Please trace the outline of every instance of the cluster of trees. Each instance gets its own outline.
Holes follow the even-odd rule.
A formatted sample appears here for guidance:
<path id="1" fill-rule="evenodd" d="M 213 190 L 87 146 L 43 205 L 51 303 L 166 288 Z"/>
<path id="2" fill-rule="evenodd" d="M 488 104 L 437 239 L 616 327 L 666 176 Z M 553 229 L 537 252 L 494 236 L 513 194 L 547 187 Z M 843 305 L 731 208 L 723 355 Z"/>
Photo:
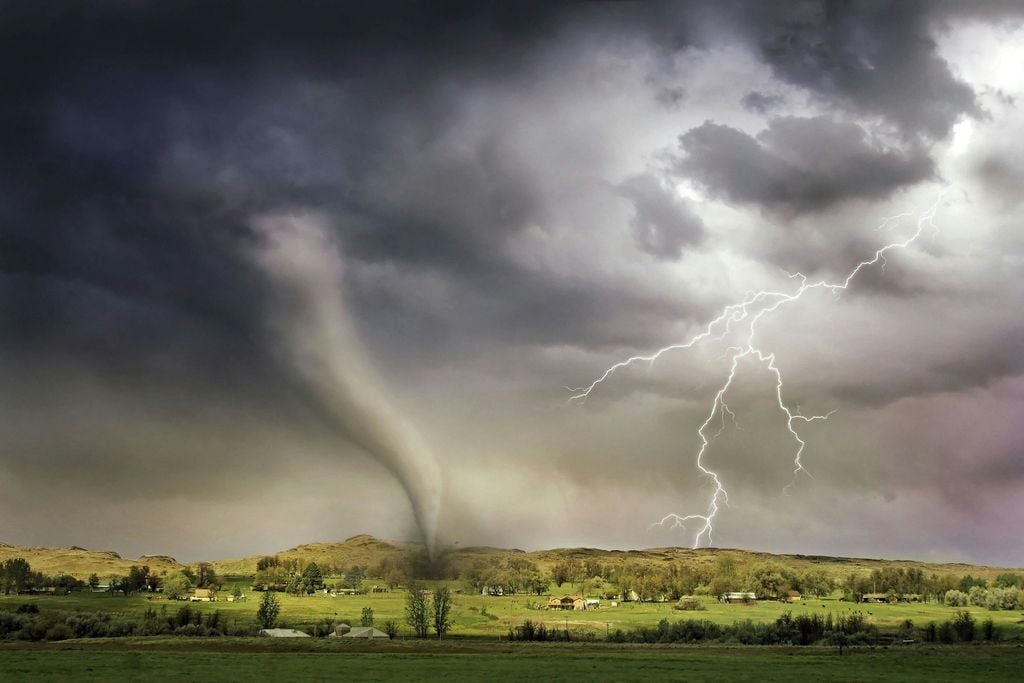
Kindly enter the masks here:
<path id="1" fill-rule="evenodd" d="M 999 640 L 1000 636 L 999 630 L 991 619 L 984 620 L 979 630 L 975 620 L 967 610 L 957 611 L 954 619 L 939 623 L 931 622 L 922 630 L 922 638 L 927 642 L 953 643 L 958 642 L 969 642 L 977 640 L 994 641 Z"/>
<path id="2" fill-rule="evenodd" d="M 868 593 L 884 594 L 902 599 L 943 602 L 952 606 L 979 606 L 994 609 L 1015 609 L 1018 603 L 1024 609 L 1024 597 L 1019 597 L 1016 591 L 1024 585 L 1024 577 L 1015 573 L 1004 573 L 996 577 L 990 590 L 985 579 L 970 575 L 936 574 L 926 575 L 921 569 L 887 567 L 873 570 L 870 574 L 850 574 L 843 583 L 844 598 L 858 602 Z"/>
<path id="3" fill-rule="evenodd" d="M 684 620 L 673 623 L 664 618 L 654 627 L 638 627 L 629 631 L 617 630 L 608 634 L 608 640 L 616 642 L 668 643 L 714 641 L 764 645 L 790 644 L 794 645 L 833 644 L 841 649 L 847 645 L 874 644 L 879 641 L 878 629 L 860 613 L 834 616 L 830 613 L 823 616 L 819 614 L 797 615 L 787 612 L 773 622 L 756 623 L 749 620 L 722 626 L 706 620 Z M 953 619 L 940 623 L 931 622 L 922 628 L 915 628 L 913 622 L 906 620 L 899 629 L 898 637 L 907 638 L 919 637 L 927 642 L 951 643 L 978 640 L 994 641 L 999 639 L 999 631 L 990 618 L 978 626 L 968 611 L 958 611 Z"/>
<path id="4" fill-rule="evenodd" d="M 69 575 L 63 574 L 51 576 L 32 570 L 28 561 L 23 558 L 11 558 L 0 563 L 0 592 L 6 594 L 28 592 L 41 589 L 52 588 L 63 593 L 80 590 L 86 586 L 84 582 Z"/>
<path id="5" fill-rule="evenodd" d="M 559 587 L 566 583 L 574 584 L 585 581 L 602 580 L 606 575 L 608 568 L 598 560 L 593 558 L 585 558 L 581 560 L 564 559 L 554 564 L 550 573 L 550 581 Z"/>
<path id="6" fill-rule="evenodd" d="M 627 596 L 634 591 L 641 600 L 678 599 L 688 595 L 710 595 L 717 596 L 733 591 L 752 592 L 759 598 L 783 598 L 791 589 L 809 595 L 822 596 L 830 594 L 833 589 L 833 581 L 824 570 L 814 569 L 801 573 L 772 560 L 741 565 L 733 556 L 723 555 L 711 566 L 683 562 L 661 565 L 646 563 L 627 563 L 607 569 L 609 580 L 617 589 L 605 597 Z"/>
<path id="7" fill-rule="evenodd" d="M 417 637 L 424 638 L 428 636 L 431 627 L 440 639 L 449 631 L 452 624 L 451 609 L 453 604 L 452 593 L 446 585 L 435 589 L 432 594 L 415 583 L 409 587 L 406 599 L 406 621 Z"/>
<path id="8" fill-rule="evenodd" d="M 176 599 L 188 596 L 195 588 L 219 589 L 222 585 L 222 580 L 216 573 L 215 569 L 207 562 L 198 564 L 195 570 L 187 567 L 179 571 L 172 572 L 162 579 L 162 586 L 165 597 Z"/>
<path id="9" fill-rule="evenodd" d="M 173 613 L 168 612 L 165 605 L 159 612 L 148 608 L 141 621 L 119 618 L 107 613 L 67 612 L 51 610 L 41 610 L 34 603 L 18 606 L 13 612 L 0 610 L 0 639 L 59 641 L 72 638 L 101 638 L 152 635 L 218 636 L 228 634 L 227 624 L 219 612 L 205 613 L 186 605 Z M 231 635 L 251 635 L 250 629 L 244 628 Z"/>
<path id="10" fill-rule="evenodd" d="M 489 562 L 479 560 L 473 563 L 464 574 L 464 579 L 476 592 L 485 588 L 500 589 L 504 593 L 533 593 L 541 596 L 548 591 L 548 578 L 543 574 L 535 563 L 525 558 L 513 556 L 509 556 Z"/>
<path id="11" fill-rule="evenodd" d="M 308 594 L 327 586 L 325 578 L 331 576 L 339 576 L 340 580 L 333 582 L 331 586 L 357 589 L 368 576 L 368 570 L 366 566 L 356 565 L 346 568 L 335 565 L 326 565 L 322 566 L 315 562 L 303 564 L 294 559 L 282 559 L 277 556 L 265 556 L 258 561 L 257 570 L 253 579 L 253 589 L 259 591 L 276 591 L 297 594 Z"/>
<path id="12" fill-rule="evenodd" d="M 949 606 L 958 607 L 974 606 L 983 607 L 989 610 L 1009 610 L 1024 609 L 1024 590 L 1015 586 L 1005 587 L 995 586 L 988 588 L 973 584 L 966 592 L 954 589 L 947 591 L 942 601 Z"/>

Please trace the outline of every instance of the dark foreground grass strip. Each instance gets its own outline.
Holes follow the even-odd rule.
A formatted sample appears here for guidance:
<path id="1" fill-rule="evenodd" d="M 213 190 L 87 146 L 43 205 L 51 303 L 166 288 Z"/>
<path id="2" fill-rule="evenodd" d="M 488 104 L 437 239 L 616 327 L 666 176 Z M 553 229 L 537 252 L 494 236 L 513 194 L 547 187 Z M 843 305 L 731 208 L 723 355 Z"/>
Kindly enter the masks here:
<path id="1" fill-rule="evenodd" d="M 335 652 L 169 651 L 133 649 L 127 651 L 31 649 L 0 649 L 0 679 L 7 681 L 109 681 L 132 680 L 178 681 L 349 680 L 370 681 L 410 680 L 425 681 L 621 681 L 625 680 L 766 681 L 820 680 L 839 681 L 1001 681 L 1020 680 L 1024 648 L 974 649 L 967 648 L 863 651 L 839 656 L 830 650 L 775 650 L 752 648 L 623 650 L 560 651 L 556 649 L 458 653 L 434 652 Z"/>

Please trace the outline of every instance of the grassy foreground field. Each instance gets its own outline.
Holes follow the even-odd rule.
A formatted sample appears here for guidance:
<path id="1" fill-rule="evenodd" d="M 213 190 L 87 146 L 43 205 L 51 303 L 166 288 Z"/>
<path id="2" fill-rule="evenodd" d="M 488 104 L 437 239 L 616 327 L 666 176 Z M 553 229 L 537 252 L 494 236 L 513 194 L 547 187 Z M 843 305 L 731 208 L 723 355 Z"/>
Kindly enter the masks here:
<path id="1" fill-rule="evenodd" d="M 604 644 L 472 643 L 393 642 L 387 643 L 289 642 L 233 638 L 214 639 L 150 638 L 82 641 L 43 644 L 9 643 L 0 644 L 0 671 L 5 681 L 101 681 L 118 680 L 205 681 L 319 680 L 518 681 L 542 679 L 548 681 L 690 680 L 771 681 L 817 680 L 844 681 L 1018 681 L 1024 660 L 1024 648 L 971 646 L 858 649 L 839 656 L 834 649 L 819 648 L 619 646 Z"/>

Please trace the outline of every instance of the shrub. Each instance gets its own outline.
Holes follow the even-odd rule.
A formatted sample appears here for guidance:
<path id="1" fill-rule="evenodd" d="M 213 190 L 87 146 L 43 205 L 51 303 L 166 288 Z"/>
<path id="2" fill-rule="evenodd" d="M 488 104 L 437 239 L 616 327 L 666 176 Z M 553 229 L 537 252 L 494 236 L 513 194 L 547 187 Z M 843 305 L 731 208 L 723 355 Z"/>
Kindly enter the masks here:
<path id="1" fill-rule="evenodd" d="M 701 600 L 692 596 L 683 596 L 673 607 L 672 609 L 686 611 L 702 611 L 707 609 Z"/>
<path id="2" fill-rule="evenodd" d="M 968 642 L 973 641 L 975 636 L 975 621 L 968 611 L 957 611 L 956 615 L 953 621 L 953 627 L 956 633 L 957 639 L 961 641 Z"/>
<path id="3" fill-rule="evenodd" d="M 45 634 L 45 639 L 48 641 L 56 641 L 65 640 L 73 637 L 73 634 L 70 628 L 63 623 L 56 623 L 49 627 Z"/>
<path id="4" fill-rule="evenodd" d="M 999 633 L 992 619 L 988 618 L 981 624 L 981 631 L 983 640 L 988 641 L 995 641 L 999 639 Z"/>
<path id="5" fill-rule="evenodd" d="M 956 607 L 963 607 L 968 605 L 968 601 L 969 599 L 968 594 L 958 590 L 948 590 L 944 597 L 944 603 L 949 606 Z"/>

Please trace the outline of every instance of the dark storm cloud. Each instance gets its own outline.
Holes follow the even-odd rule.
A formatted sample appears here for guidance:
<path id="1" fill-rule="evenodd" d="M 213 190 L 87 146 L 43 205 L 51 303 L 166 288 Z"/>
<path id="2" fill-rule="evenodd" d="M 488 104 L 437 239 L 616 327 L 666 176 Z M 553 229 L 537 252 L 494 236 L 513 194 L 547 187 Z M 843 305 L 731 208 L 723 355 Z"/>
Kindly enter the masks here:
<path id="1" fill-rule="evenodd" d="M 785 101 L 781 95 L 769 94 L 753 91 L 746 94 L 741 100 L 741 104 L 749 111 L 760 114 L 767 114 L 772 110 L 781 107 Z"/>
<path id="2" fill-rule="evenodd" d="M 821 211 L 846 200 L 885 198 L 897 190 L 929 178 L 934 174 L 932 160 L 916 145 L 906 150 L 884 147 L 870 139 L 866 131 L 855 123 L 838 122 L 827 117 L 806 118 L 784 117 L 771 120 L 767 129 L 755 138 L 737 129 L 709 122 L 682 135 L 679 144 L 686 156 L 677 162 L 677 171 L 701 184 L 712 196 L 742 204 L 751 204 L 786 214 Z"/>
<path id="3" fill-rule="evenodd" d="M 899 2 L 812 2 L 739 4 L 734 24 L 756 47 L 763 59 L 780 79 L 809 91 L 831 106 L 839 106 L 855 112 L 880 115 L 909 135 L 922 135 L 932 138 L 943 137 L 962 114 L 980 115 L 973 88 L 955 77 L 946 62 L 939 56 L 931 32 L 949 9 L 941 3 Z M 979 3 L 977 11 L 984 11 L 984 3 Z"/>
<path id="4" fill-rule="evenodd" d="M 685 202 L 663 186 L 653 175 L 647 174 L 630 178 L 620 186 L 619 191 L 634 204 L 634 213 L 630 226 L 638 248 L 659 259 L 679 259 L 685 246 L 700 243 L 704 236 L 704 227 L 700 218 L 687 206 Z"/>

